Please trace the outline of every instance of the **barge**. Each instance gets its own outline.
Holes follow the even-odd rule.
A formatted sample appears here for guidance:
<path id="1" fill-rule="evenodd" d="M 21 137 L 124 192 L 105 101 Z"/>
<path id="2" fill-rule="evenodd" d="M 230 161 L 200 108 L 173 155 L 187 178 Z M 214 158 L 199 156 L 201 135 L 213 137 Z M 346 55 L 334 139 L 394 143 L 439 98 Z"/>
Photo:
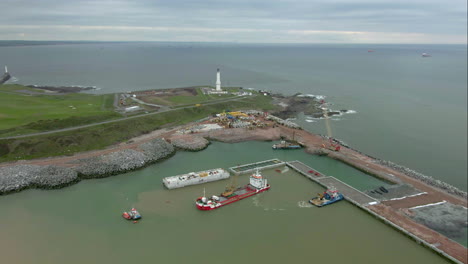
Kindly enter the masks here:
<path id="1" fill-rule="evenodd" d="M 204 183 L 214 181 L 225 179 L 230 177 L 230 173 L 222 168 L 215 169 L 197 172 L 192 172 L 185 174 L 175 176 L 167 177 L 163 179 L 163 184 L 169 189 L 181 188 L 182 187 Z"/>
<path id="2" fill-rule="evenodd" d="M 241 188 L 237 188 L 234 186 L 227 187 L 225 192 L 224 192 L 218 196 L 214 195 L 209 198 L 203 196 L 196 199 L 195 204 L 198 209 L 203 211 L 212 210 L 216 209 L 221 207 L 238 201 L 246 198 L 260 193 L 270 189 L 270 185 L 267 183 L 267 179 L 263 178 L 263 177 L 258 170 L 250 176 L 250 183 Z"/>

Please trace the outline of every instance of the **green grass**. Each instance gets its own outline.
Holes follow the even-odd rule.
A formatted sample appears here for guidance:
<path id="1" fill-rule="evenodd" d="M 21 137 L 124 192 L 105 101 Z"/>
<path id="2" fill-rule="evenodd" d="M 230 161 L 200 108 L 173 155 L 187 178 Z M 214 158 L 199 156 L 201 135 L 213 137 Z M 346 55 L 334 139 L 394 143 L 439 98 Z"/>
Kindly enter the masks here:
<path id="1" fill-rule="evenodd" d="M 196 96 L 173 96 L 168 98 L 168 100 L 172 102 L 175 105 L 193 104 L 202 103 L 214 100 L 228 98 L 234 97 L 236 96 L 228 94 L 224 95 L 216 95 L 212 94 L 212 95 L 203 94 L 203 93 L 200 88 L 196 88 L 197 94 Z"/>
<path id="2" fill-rule="evenodd" d="M 246 109 L 271 110 L 275 107 L 271 103 L 271 97 L 263 97 L 257 96 L 246 98 L 240 101 L 226 102 L 210 105 L 206 105 L 185 109 L 180 109 L 168 112 L 112 123 L 71 131 L 18 139 L 0 140 L 0 162 L 22 159 L 28 159 L 52 156 L 68 155 L 73 153 L 104 148 L 117 143 L 123 142 L 132 138 L 152 131 L 165 126 L 173 126 L 183 124 L 200 119 L 213 114 L 222 112 L 227 109 L 233 110 Z"/>
<path id="3" fill-rule="evenodd" d="M 37 94 L 33 95 L 29 95 L 17 91 L 21 90 L 36 91 L 34 89 L 19 85 L 0 85 L 0 135 L 3 136 L 42 131 L 67 127 L 90 123 L 115 118 L 120 116 L 113 111 L 113 105 L 114 95 L 110 94 L 104 95 L 97 95 L 77 93 L 58 95 Z"/>

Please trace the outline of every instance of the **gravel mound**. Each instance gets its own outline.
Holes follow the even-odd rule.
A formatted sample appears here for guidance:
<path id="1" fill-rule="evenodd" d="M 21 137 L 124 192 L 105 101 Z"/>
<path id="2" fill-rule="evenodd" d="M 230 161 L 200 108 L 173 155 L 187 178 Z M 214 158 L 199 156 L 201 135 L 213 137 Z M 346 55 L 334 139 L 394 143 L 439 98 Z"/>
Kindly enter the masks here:
<path id="1" fill-rule="evenodd" d="M 72 183 L 78 181 L 78 173 L 72 169 L 54 166 L 22 165 L 18 165 L 16 166 L 8 167 L 0 169 L 0 194 L 4 194 L 17 191 L 32 187 L 47 188 L 45 189 L 62 187 Z"/>
<path id="2" fill-rule="evenodd" d="M 171 139 L 171 144 L 177 148 L 190 151 L 199 151 L 205 149 L 210 143 L 208 140 L 202 137 L 192 136 L 186 136 L 182 137 L 179 137 Z"/>

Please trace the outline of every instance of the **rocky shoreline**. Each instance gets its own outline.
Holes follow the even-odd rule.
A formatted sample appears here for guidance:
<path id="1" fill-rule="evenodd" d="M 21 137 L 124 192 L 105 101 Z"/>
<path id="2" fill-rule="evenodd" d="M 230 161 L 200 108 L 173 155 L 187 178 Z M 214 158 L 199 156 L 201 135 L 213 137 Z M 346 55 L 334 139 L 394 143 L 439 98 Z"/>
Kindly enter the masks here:
<path id="1" fill-rule="evenodd" d="M 0 79 L 0 85 L 3 84 L 8 81 L 11 77 L 11 75 L 7 72 L 5 73 L 4 73 Z"/>

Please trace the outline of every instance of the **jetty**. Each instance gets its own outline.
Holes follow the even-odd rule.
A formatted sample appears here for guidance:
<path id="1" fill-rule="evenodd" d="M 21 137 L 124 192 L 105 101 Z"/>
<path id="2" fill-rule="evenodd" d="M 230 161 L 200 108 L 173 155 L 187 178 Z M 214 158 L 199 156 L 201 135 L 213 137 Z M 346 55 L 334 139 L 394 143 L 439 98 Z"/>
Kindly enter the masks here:
<path id="1" fill-rule="evenodd" d="M 286 162 L 286 165 L 296 171 L 322 186 L 328 189 L 335 187 L 345 198 L 345 199 L 358 206 L 364 206 L 377 204 L 378 200 L 375 199 L 362 192 L 347 184 L 331 176 L 327 176 L 308 166 L 301 162 L 297 161 Z"/>
<path id="2" fill-rule="evenodd" d="M 463 246 L 452 240 L 445 238 L 436 243 L 431 243 L 424 239 L 421 234 L 415 233 L 413 229 L 408 229 L 408 222 L 405 223 L 405 226 L 400 226 L 395 220 L 395 216 L 393 212 L 387 210 L 383 210 L 379 207 L 380 201 L 331 176 L 327 176 L 299 161 L 291 161 L 284 163 L 289 167 L 309 179 L 326 188 L 335 187 L 342 194 L 346 200 L 385 223 L 392 227 L 426 247 L 431 249 L 438 254 L 443 256 L 451 261 L 455 263 L 465 263 L 462 256 L 456 253 L 463 252 Z M 433 233 L 430 235 L 437 237 L 436 232 L 427 228 L 424 232 Z M 432 205 L 441 204 L 439 203 L 429 204 Z M 453 250 L 447 250 L 449 246 Z"/>
<path id="3" fill-rule="evenodd" d="M 285 165 L 285 162 L 278 159 L 269 159 L 271 160 L 267 160 L 248 164 L 235 166 L 236 167 L 230 167 L 229 169 L 232 173 L 236 174 L 240 174 L 249 173 L 256 171 L 257 169 L 260 170 L 274 168 L 279 167 Z"/>

